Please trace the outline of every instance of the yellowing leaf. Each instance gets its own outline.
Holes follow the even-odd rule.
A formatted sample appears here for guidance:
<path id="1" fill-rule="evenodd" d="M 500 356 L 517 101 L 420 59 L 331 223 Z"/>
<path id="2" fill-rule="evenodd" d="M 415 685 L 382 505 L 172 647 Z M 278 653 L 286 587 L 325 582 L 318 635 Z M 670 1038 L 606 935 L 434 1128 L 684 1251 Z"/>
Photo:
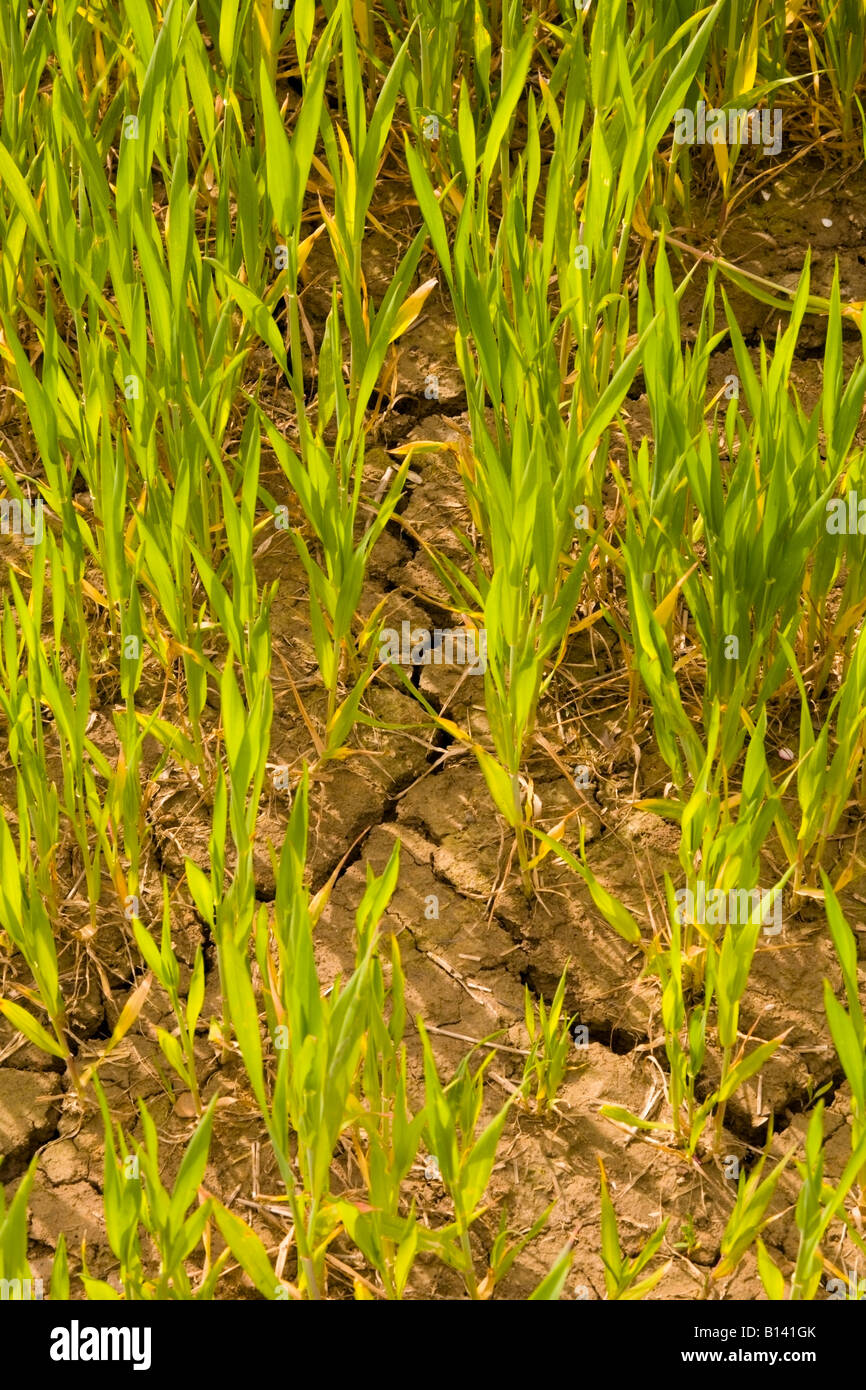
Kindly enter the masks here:
<path id="1" fill-rule="evenodd" d="M 635 230 L 643 237 L 648 240 L 652 240 L 653 233 L 646 219 L 640 200 L 635 203 L 632 220 Z"/>
<path id="2" fill-rule="evenodd" d="M 368 10 L 364 0 L 353 0 L 353 18 L 363 47 L 369 49 L 371 45 L 371 39 Z"/>
<path id="3" fill-rule="evenodd" d="M 0 1009 L 15 1029 L 23 1034 L 31 1042 L 43 1051 L 60 1058 L 64 1057 L 65 1053 L 54 1038 L 50 1036 L 31 1014 L 12 1001 L 0 1000 Z"/>
<path id="4" fill-rule="evenodd" d="M 344 179 L 343 196 L 345 200 L 345 212 L 347 225 L 351 228 L 355 223 L 357 192 L 357 183 L 356 168 L 349 143 L 343 131 L 342 127 L 337 125 L 337 135 L 340 143 L 345 173 Z"/>
<path id="5" fill-rule="evenodd" d="M 404 457 L 420 451 L 429 452 L 441 452 L 449 450 L 449 443 L 442 441 L 426 440 L 416 441 L 394 447 L 388 451 L 400 457 Z"/>
<path id="6" fill-rule="evenodd" d="M 110 1038 L 106 1046 L 95 1063 L 88 1067 L 82 1075 L 81 1084 L 85 1086 L 96 1069 L 110 1052 L 122 1039 L 136 1020 L 143 1006 L 151 987 L 153 978 L 152 974 L 148 974 L 127 999 Z"/>
<path id="7" fill-rule="evenodd" d="M 299 273 L 303 270 L 315 243 L 325 229 L 325 224 L 323 223 L 318 226 L 315 231 L 298 244 L 298 269 Z"/>
<path id="8" fill-rule="evenodd" d="M 446 718 L 439 716 L 436 721 L 439 727 L 448 734 L 461 742 L 465 743 L 469 742 L 467 734 L 454 722 Z"/>
<path id="9" fill-rule="evenodd" d="M 83 593 L 87 595 L 93 602 L 104 609 L 109 610 L 111 606 L 102 593 L 101 593 L 91 584 L 86 579 L 82 578 L 80 582 L 80 586 Z"/>
<path id="10" fill-rule="evenodd" d="M 432 289 L 439 283 L 434 277 L 425 282 L 406 299 L 396 315 L 393 327 L 388 342 L 392 342 L 407 330 L 418 317 Z"/>
<path id="11" fill-rule="evenodd" d="M 548 832 L 548 839 L 557 843 L 561 842 L 568 822 L 577 812 L 576 810 L 569 813 L 555 826 Z M 548 843 L 544 843 L 540 851 L 529 863 L 528 867 L 532 869 L 537 867 L 551 851 L 554 845 Z"/>
<path id="12" fill-rule="evenodd" d="M 520 821 L 520 816 L 516 807 L 511 777 L 498 761 L 477 744 L 472 746 L 477 758 L 489 790 L 497 808 L 512 828 L 516 828 Z"/>
<path id="13" fill-rule="evenodd" d="M 730 170 L 730 163 L 726 144 L 722 132 L 714 131 L 712 145 L 714 157 L 718 168 L 724 194 L 727 195 Z"/>
<path id="14" fill-rule="evenodd" d="M 683 585 L 698 566 L 697 560 L 684 575 L 679 578 L 665 597 L 656 607 L 653 616 L 662 627 L 666 625 L 673 613 L 678 595 Z"/>
<path id="15" fill-rule="evenodd" d="M 759 6 L 755 6 L 752 27 L 748 39 L 741 48 L 738 58 L 734 81 L 733 96 L 752 91 L 757 70 L 758 55 L 759 17 Z"/>

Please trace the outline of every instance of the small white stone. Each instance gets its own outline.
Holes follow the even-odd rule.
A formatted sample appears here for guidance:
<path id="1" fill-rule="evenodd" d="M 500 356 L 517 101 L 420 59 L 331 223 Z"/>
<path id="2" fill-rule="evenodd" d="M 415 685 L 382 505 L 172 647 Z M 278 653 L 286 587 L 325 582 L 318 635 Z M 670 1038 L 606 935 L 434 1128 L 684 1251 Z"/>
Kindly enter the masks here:
<path id="1" fill-rule="evenodd" d="M 828 218 L 821 218 L 822 225 L 826 228 L 829 228 L 833 226 L 832 219 Z"/>

